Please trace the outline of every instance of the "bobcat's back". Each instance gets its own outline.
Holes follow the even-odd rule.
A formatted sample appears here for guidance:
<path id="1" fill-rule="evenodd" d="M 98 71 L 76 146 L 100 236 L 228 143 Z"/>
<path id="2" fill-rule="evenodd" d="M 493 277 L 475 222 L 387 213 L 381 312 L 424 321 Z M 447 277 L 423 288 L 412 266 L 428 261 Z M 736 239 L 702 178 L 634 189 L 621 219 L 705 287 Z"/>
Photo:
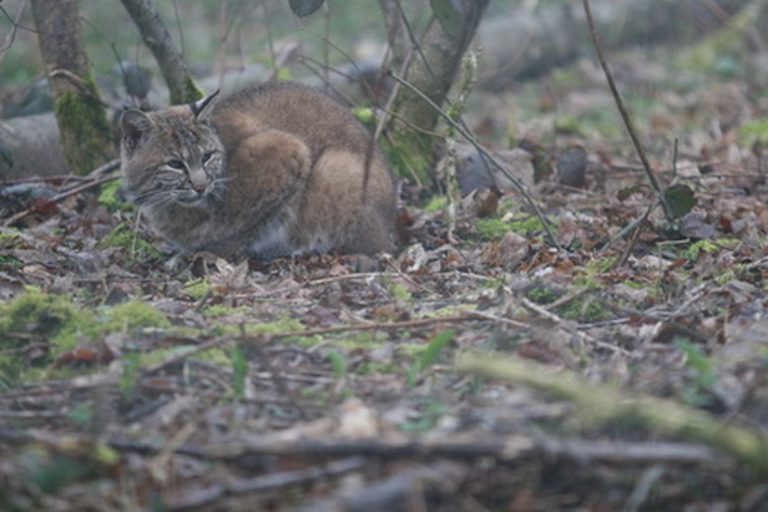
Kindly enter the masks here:
<path id="1" fill-rule="evenodd" d="M 184 251 L 207 250 L 226 256 L 248 254 L 263 258 L 335 249 L 350 252 L 371 253 L 394 249 L 395 191 L 393 181 L 377 150 L 370 148 L 371 137 L 350 113 L 317 90 L 289 82 L 250 87 L 198 112 L 183 106 L 147 114 L 136 111 L 125 112 L 122 121 L 123 132 L 122 155 L 126 191 L 143 209 L 154 228 Z M 367 187 L 363 187 L 366 165 L 370 169 Z"/>

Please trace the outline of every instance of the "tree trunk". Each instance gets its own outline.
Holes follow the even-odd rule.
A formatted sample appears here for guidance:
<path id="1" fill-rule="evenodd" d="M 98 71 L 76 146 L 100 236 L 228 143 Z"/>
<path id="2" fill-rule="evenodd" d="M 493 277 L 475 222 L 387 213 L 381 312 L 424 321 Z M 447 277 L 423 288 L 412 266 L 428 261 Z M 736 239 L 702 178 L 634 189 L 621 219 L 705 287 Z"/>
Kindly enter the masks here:
<path id="1" fill-rule="evenodd" d="M 145 44 L 153 54 L 160 68 L 169 91 L 171 104 L 190 103 L 203 97 L 203 93 L 196 86 L 189 72 L 181 54 L 175 46 L 168 30 L 160 17 L 151 0 L 120 0 L 137 27 Z"/>
<path id="2" fill-rule="evenodd" d="M 31 4 L 33 17 L 38 33 L 39 46 L 54 100 L 54 110 L 59 130 L 62 150 L 70 172 L 85 174 L 109 160 L 113 152 L 108 121 L 93 78 L 89 70 L 83 42 L 76 0 L 32 0 Z"/>
<path id="3" fill-rule="evenodd" d="M 442 107 L 460 66 L 462 57 L 474 35 L 489 0 L 432 0 L 433 9 L 442 4 L 453 10 L 458 5 L 461 16 L 449 22 L 433 21 L 419 44 L 421 51 L 408 49 L 416 52 L 411 58 L 411 64 L 404 79 L 426 95 L 435 104 Z M 433 137 L 425 132 L 432 132 L 440 118 L 438 112 L 416 92 L 406 87 L 401 87 L 393 109 L 396 115 L 393 125 L 396 144 L 387 149 L 393 165 L 403 174 L 407 171 L 415 174 L 423 181 L 430 181 L 429 171 L 434 160 Z M 403 62 L 405 58 L 395 54 L 395 62 Z M 394 52 L 403 51 L 395 47 Z"/>

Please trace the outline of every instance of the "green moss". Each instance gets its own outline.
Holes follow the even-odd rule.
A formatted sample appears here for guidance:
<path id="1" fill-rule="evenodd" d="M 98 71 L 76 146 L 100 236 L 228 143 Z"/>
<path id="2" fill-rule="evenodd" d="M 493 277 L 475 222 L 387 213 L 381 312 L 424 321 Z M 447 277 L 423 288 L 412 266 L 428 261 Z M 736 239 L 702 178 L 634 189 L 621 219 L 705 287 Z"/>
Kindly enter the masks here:
<path id="1" fill-rule="evenodd" d="M 118 192 L 123 180 L 118 179 L 102 185 L 98 200 L 99 204 L 105 206 L 111 213 L 119 210 L 128 211 L 135 210 L 135 206 L 131 203 L 125 202 L 120 199 L 118 193 Z"/>
<path id="2" fill-rule="evenodd" d="M 125 223 L 121 223 L 102 239 L 98 245 L 98 249 L 117 248 L 123 249 L 129 257 L 129 263 L 139 263 L 162 258 L 162 253 L 155 248 L 150 242 L 141 237 L 141 235 L 132 229 Z"/>
<path id="3" fill-rule="evenodd" d="M 232 315 L 248 313 L 250 310 L 249 308 L 244 306 L 236 307 L 231 307 L 220 305 L 213 305 L 208 307 L 207 307 L 202 310 L 203 315 L 209 317 L 215 317 L 232 316 Z"/>
<path id="4" fill-rule="evenodd" d="M 355 373 L 359 375 L 394 374 L 403 374 L 405 370 L 398 364 L 369 361 L 356 366 Z"/>
<path id="5" fill-rule="evenodd" d="M 588 296 L 583 296 L 573 300 L 556 309 L 556 313 L 563 318 L 583 323 L 589 323 L 602 321 L 614 318 L 614 316 L 610 310 L 597 300 Z"/>
<path id="6" fill-rule="evenodd" d="M 393 280 L 386 276 L 381 279 L 382 284 L 387 290 L 392 298 L 400 302 L 411 302 L 412 296 L 407 287 L 402 282 Z"/>
<path id="7" fill-rule="evenodd" d="M 448 200 L 447 196 L 433 196 L 424 207 L 423 210 L 429 213 L 435 213 L 445 209 L 448 204 Z"/>
<path id="8" fill-rule="evenodd" d="M 450 305 L 433 310 L 428 310 L 424 311 L 420 314 L 415 316 L 415 318 L 422 319 L 433 318 L 452 317 L 461 315 L 468 311 L 474 311 L 478 309 L 477 304 L 465 303 L 467 304 L 454 305 Z"/>
<path id="9" fill-rule="evenodd" d="M 0 231 L 0 248 L 12 248 L 17 246 L 23 240 L 23 236 L 18 230 L 11 228 L 2 228 Z"/>
<path id="10" fill-rule="evenodd" d="M 544 305 L 555 302 L 563 294 L 560 292 L 552 288 L 545 286 L 539 286 L 528 291 L 527 298 L 537 304 Z"/>
<path id="11" fill-rule="evenodd" d="M 207 362 L 219 366 L 230 368 L 232 365 L 232 358 L 229 350 L 220 347 L 216 347 L 198 353 L 193 356 L 194 359 Z"/>
<path id="12" fill-rule="evenodd" d="M 511 231 L 528 237 L 540 234 L 544 231 L 544 227 L 538 216 L 527 216 L 515 217 L 507 220 L 496 218 L 481 218 L 476 220 L 475 225 L 478 233 L 482 239 L 488 241 L 501 239 L 507 232 Z"/>
<path id="13" fill-rule="evenodd" d="M 598 289 L 603 286 L 596 277 L 610 271 L 614 266 L 620 256 L 608 256 L 601 258 L 595 258 L 586 263 L 581 270 L 581 274 L 574 277 L 573 282 L 577 287 L 587 289 Z"/>
<path id="14" fill-rule="evenodd" d="M 430 172 L 432 165 L 432 157 L 433 151 L 431 137 L 421 134 L 414 134 L 408 131 L 408 135 L 397 136 L 393 144 L 386 138 L 379 144 L 390 165 L 398 176 L 411 180 L 415 174 L 422 183 L 427 186 L 433 181 Z"/>
<path id="15" fill-rule="evenodd" d="M 132 300 L 106 310 L 101 318 L 99 330 L 104 332 L 125 331 L 131 331 L 140 328 L 154 327 L 159 328 L 167 328 L 171 325 L 168 319 L 160 312 L 152 306 L 139 300 Z"/>
<path id="16" fill-rule="evenodd" d="M 725 247 L 732 250 L 737 247 L 740 243 L 740 241 L 736 239 L 724 238 L 717 240 L 700 240 L 694 243 L 685 251 L 684 256 L 690 261 L 694 262 L 698 260 L 702 253 L 713 253 Z"/>
<path id="17" fill-rule="evenodd" d="M 52 357 L 70 350 L 84 342 L 93 341 L 110 332 L 127 331 L 148 327 L 167 328 L 170 324 L 166 317 L 150 306 L 139 301 L 131 301 L 112 308 L 106 308 L 97 312 L 79 307 L 71 302 L 68 296 L 47 294 L 34 290 L 30 290 L 10 303 L 0 306 L 0 350 L 17 347 L 28 343 L 41 342 L 48 343 Z M 27 379 L 31 379 L 51 376 L 48 368 L 29 369 L 25 360 L 5 357 L 0 359 L 0 377 L 13 380 L 23 374 Z M 59 373 L 66 373 L 69 369 L 64 368 Z"/>
<path id="18" fill-rule="evenodd" d="M 173 105 L 178 105 L 193 102 L 203 98 L 206 95 L 198 87 L 191 76 L 187 76 L 180 88 L 177 84 L 168 84 L 169 86 L 170 103 Z"/>
<path id="19" fill-rule="evenodd" d="M 205 95 L 201 89 L 197 86 L 192 77 L 187 77 L 185 83 L 185 92 L 186 102 L 190 102 L 195 101 L 202 99 Z"/>
<path id="20" fill-rule="evenodd" d="M 368 128 L 375 128 L 375 117 L 372 109 L 368 107 L 356 107 L 351 110 L 354 117 L 364 125 Z"/>
<path id="21" fill-rule="evenodd" d="M 282 317 L 273 322 L 257 323 L 246 323 L 242 327 L 246 334 L 251 336 L 262 335 L 273 335 L 304 331 L 305 327 L 299 320 L 288 317 Z M 294 344 L 304 347 L 311 347 L 323 340 L 321 336 L 286 336 L 276 340 L 281 343 Z M 219 336 L 224 335 L 239 336 L 241 333 L 241 326 L 221 323 L 213 328 L 212 334 Z"/>
<path id="22" fill-rule="evenodd" d="M 764 142 L 762 143 L 768 142 L 768 117 L 750 122 L 746 123 L 739 128 L 739 140 L 742 146 L 750 146 L 757 141 Z"/>
<path id="23" fill-rule="evenodd" d="M 282 317 L 274 322 L 254 324 L 249 324 L 246 328 L 246 332 L 249 334 L 277 334 L 291 332 L 295 332 L 304 330 L 304 327 L 300 320 L 288 317 Z"/>
<path id="24" fill-rule="evenodd" d="M 199 300 L 208 295 L 211 289 L 211 284 L 205 279 L 200 279 L 189 282 L 185 285 L 182 291 L 191 298 L 195 300 Z"/>
<path id="25" fill-rule="evenodd" d="M 70 169 L 77 174 L 83 175 L 88 173 L 109 159 L 112 155 L 113 144 L 111 140 L 111 131 L 104 108 L 98 96 L 98 92 L 92 77 L 88 73 L 83 79 L 82 87 L 87 90 L 83 92 L 67 91 L 56 99 L 54 106 L 54 110 L 59 128 L 65 159 Z"/>
<path id="26" fill-rule="evenodd" d="M 72 331 L 74 326 L 78 325 L 83 313 L 69 301 L 69 297 L 45 294 L 38 291 L 29 291 L 8 304 L 0 306 L 0 350 L 21 345 L 31 336 L 45 340 L 49 340 L 60 335 L 65 331 Z"/>
<path id="27" fill-rule="evenodd" d="M 388 335 L 385 333 L 363 332 L 358 332 L 341 339 L 335 340 L 330 344 L 336 347 L 342 348 L 347 350 L 364 349 L 372 349 L 379 348 L 383 342 L 388 339 Z"/>
<path id="28" fill-rule="evenodd" d="M 20 268 L 24 266 L 24 263 L 19 259 L 12 256 L 0 256 L 0 266 L 9 266 L 15 268 Z"/>
<path id="29" fill-rule="evenodd" d="M 508 223 L 500 219 L 494 218 L 480 218 L 476 220 L 475 226 L 479 234 L 482 239 L 488 241 L 501 239 L 511 229 Z"/>

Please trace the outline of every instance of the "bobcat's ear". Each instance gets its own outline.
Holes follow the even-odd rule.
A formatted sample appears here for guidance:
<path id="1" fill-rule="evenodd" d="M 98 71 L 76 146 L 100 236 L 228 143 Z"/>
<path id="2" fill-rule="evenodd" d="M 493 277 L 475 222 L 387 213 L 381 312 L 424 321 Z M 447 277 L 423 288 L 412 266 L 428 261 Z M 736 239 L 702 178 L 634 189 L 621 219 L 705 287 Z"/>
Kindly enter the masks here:
<path id="1" fill-rule="evenodd" d="M 216 91 L 200 100 L 189 104 L 189 106 L 196 120 L 204 120 L 210 112 L 211 110 L 210 106 L 213 104 L 213 100 L 218 96 L 220 90 L 216 90 Z"/>
<path id="2" fill-rule="evenodd" d="M 137 109 L 130 108 L 124 111 L 121 116 L 120 121 L 120 126 L 122 137 L 123 145 L 129 152 L 134 150 L 145 135 L 155 127 L 154 123 L 147 114 Z"/>

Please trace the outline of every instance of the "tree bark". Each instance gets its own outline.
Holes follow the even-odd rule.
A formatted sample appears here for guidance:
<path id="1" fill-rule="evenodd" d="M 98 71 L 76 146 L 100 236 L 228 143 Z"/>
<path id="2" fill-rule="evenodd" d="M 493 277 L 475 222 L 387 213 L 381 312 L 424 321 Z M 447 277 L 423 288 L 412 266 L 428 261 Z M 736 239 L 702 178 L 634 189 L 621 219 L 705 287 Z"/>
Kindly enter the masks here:
<path id="1" fill-rule="evenodd" d="M 160 17 L 151 0 L 121 0 L 122 4 L 133 20 L 137 27 L 145 44 L 153 54 L 160 68 L 169 91 L 171 104 L 190 103 L 203 97 L 203 93 L 198 89 L 188 71 L 185 61 L 175 45 L 166 26 Z"/>
<path id="2" fill-rule="evenodd" d="M 462 57 L 473 38 L 489 0 L 460 0 L 457 5 L 455 0 L 431 1 L 433 7 L 440 3 L 460 6 L 461 14 L 459 24 L 453 28 L 436 20 L 428 28 L 417 48 L 412 49 L 418 53 L 411 57 L 411 64 L 404 79 L 424 94 L 437 106 L 443 105 L 459 69 Z M 388 151 L 392 162 L 404 175 L 404 168 L 416 173 L 422 181 L 430 180 L 429 171 L 434 160 L 433 137 L 424 132 L 432 132 L 438 122 L 439 114 L 431 105 L 415 92 L 405 87 L 401 87 L 393 109 L 398 120 L 393 125 L 397 144 Z M 405 58 L 396 55 L 394 61 L 403 62 Z M 395 52 L 403 50 L 394 47 Z"/>
<path id="3" fill-rule="evenodd" d="M 85 174 L 110 159 L 113 151 L 109 124 L 93 78 L 90 72 L 83 42 L 76 0 L 31 0 L 32 13 L 38 34 L 39 47 L 54 100 L 54 110 L 59 130 L 61 145 L 66 163 L 71 172 Z"/>

